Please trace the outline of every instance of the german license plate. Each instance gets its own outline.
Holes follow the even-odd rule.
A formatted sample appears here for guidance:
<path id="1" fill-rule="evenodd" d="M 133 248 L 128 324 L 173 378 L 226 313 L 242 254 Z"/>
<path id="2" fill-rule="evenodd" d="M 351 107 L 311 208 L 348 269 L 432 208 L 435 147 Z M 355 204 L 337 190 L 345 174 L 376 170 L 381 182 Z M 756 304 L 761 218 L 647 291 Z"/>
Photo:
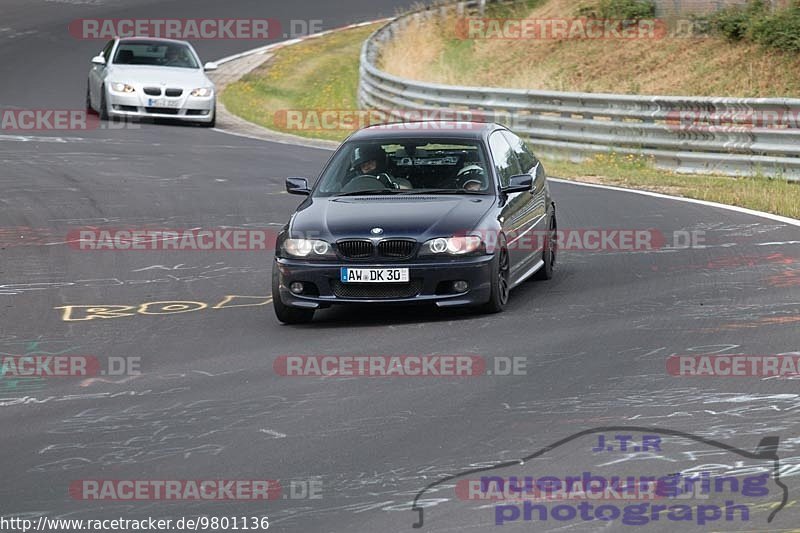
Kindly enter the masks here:
<path id="1" fill-rule="evenodd" d="M 180 100 L 173 100 L 161 98 L 161 99 L 150 98 L 148 101 L 148 107 L 176 108 L 180 106 Z"/>
<path id="2" fill-rule="evenodd" d="M 346 283 L 398 283 L 409 282 L 409 268 L 356 268 L 342 267 L 340 272 L 341 282 Z"/>

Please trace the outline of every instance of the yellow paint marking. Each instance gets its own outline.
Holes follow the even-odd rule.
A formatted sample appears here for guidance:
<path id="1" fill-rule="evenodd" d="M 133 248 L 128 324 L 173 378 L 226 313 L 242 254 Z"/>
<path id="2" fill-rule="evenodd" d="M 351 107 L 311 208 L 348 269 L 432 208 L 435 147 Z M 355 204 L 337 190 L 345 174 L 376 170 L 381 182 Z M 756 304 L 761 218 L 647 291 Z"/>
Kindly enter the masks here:
<path id="1" fill-rule="evenodd" d="M 194 301 L 163 301 L 147 302 L 136 305 L 110 305 L 102 304 L 58 306 L 53 309 L 62 309 L 62 321 L 83 321 L 97 319 L 104 319 L 128 317 L 138 315 L 162 315 L 186 313 L 207 309 L 221 309 L 239 307 L 251 307 L 267 305 L 272 302 L 272 296 L 225 295 L 220 302 L 212 306 L 210 303 Z"/>

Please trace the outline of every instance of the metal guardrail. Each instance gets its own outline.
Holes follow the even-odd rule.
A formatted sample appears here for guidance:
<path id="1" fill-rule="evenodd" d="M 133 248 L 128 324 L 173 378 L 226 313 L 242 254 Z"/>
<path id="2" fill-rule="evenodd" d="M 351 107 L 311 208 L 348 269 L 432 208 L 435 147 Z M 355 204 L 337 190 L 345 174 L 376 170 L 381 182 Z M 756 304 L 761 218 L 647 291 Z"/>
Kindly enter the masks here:
<path id="1" fill-rule="evenodd" d="M 732 98 L 624 95 L 594 93 L 559 92 L 444 85 L 405 79 L 387 73 L 377 67 L 382 46 L 414 18 L 440 16 L 453 9 L 464 15 L 480 7 L 480 0 L 421 10 L 395 19 L 378 30 L 364 43 L 360 57 L 359 106 L 404 119 L 409 111 L 432 116 L 445 110 L 449 116 L 492 118 L 527 137 L 538 152 L 579 160 L 598 153 L 634 154 L 651 158 L 656 166 L 678 172 L 781 176 L 793 180 L 800 180 L 800 99 L 780 98 Z"/>

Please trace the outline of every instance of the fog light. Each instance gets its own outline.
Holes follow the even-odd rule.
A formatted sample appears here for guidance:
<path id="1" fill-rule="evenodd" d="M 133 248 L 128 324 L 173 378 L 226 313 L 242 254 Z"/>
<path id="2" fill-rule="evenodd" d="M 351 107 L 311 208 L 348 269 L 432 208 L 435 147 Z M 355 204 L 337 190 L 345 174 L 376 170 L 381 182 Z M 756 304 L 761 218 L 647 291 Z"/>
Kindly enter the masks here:
<path id="1" fill-rule="evenodd" d="M 456 281 L 454 282 L 453 283 L 453 290 L 458 293 L 465 292 L 468 290 L 469 286 L 468 282 L 464 281 Z"/>
<path id="2" fill-rule="evenodd" d="M 303 290 L 304 290 L 304 286 L 302 282 L 299 282 L 295 281 L 297 282 L 292 282 L 290 285 L 290 291 L 295 294 L 302 294 Z"/>

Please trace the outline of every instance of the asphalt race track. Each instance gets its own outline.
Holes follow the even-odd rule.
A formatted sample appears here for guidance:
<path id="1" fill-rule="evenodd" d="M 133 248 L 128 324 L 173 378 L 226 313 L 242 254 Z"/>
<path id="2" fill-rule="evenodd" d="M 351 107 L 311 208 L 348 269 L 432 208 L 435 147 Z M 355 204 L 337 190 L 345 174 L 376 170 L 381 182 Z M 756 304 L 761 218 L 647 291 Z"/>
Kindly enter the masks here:
<path id="1" fill-rule="evenodd" d="M 499 315 L 403 308 L 322 311 L 308 327 L 281 326 L 269 304 L 272 255 L 264 252 L 80 251 L 64 243 L 70 229 L 83 227 L 280 228 L 299 201 L 283 192 L 285 176 L 316 176 L 330 152 L 258 141 L 199 128 L 165 124 L 141 124 L 139 128 L 0 135 L 0 353 L 5 354 L 88 354 L 141 360 L 141 376 L 0 380 L 0 516 L 60 518 L 172 518 L 206 516 L 269 516 L 271 530 L 298 532 L 409 532 L 418 516 L 409 506 L 417 493 L 440 477 L 523 457 L 578 432 L 610 425 L 672 429 L 752 452 L 763 437 L 779 436 L 780 478 L 788 487 L 788 505 L 767 525 L 767 515 L 783 498 L 776 483 L 750 520 L 717 523 L 715 530 L 789 531 L 800 522 L 800 394 L 796 379 L 676 377 L 667 373 L 666 358 L 675 354 L 785 354 L 800 351 L 800 228 L 773 220 L 709 206 L 560 182 L 552 183 L 561 228 L 655 229 L 672 244 L 675 232 L 701 232 L 705 246 L 644 251 L 561 252 L 554 280 L 526 283 L 513 292 L 508 311 Z M 83 17 L 264 17 L 323 20 L 326 28 L 393 14 L 404 2 L 354 0 L 283 3 L 253 0 L 95 1 L 2 0 L 0 30 L 0 108 L 82 109 L 88 62 L 103 43 L 74 40 L 67 31 L 69 21 Z M 276 376 L 272 361 L 283 355 L 472 354 L 488 359 L 525 357 L 527 373 L 459 378 L 316 378 Z M 596 436 L 554 450 L 532 464 L 560 477 L 613 465 L 622 473 L 676 472 L 686 468 L 732 474 L 772 473 L 772 463 L 744 458 L 713 445 L 665 436 L 660 451 L 644 459 L 617 452 L 591 452 Z M 88 479 L 280 480 L 283 487 L 321 486 L 318 498 L 288 497 L 270 501 L 83 501 L 68 493 L 71 482 Z M 439 488 L 420 496 L 429 506 L 422 531 L 632 530 L 599 522 L 515 522 L 496 527 L 494 510 L 457 499 L 452 489 Z M 79 320 L 82 307 L 68 316 L 63 306 L 130 306 L 175 301 L 208 304 L 194 312 L 127 315 L 109 319 Z M 248 41 L 200 41 L 197 50 L 206 62 L 256 46 Z M 649 531 L 694 531 L 701 525 L 663 520 L 644 526 Z"/>

